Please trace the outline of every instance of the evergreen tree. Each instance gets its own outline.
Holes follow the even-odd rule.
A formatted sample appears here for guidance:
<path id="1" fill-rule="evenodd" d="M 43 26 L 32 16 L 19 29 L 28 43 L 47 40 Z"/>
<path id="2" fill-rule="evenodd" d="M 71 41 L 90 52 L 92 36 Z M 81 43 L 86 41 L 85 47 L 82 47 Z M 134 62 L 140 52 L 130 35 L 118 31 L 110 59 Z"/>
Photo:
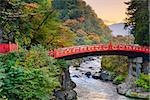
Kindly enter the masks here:
<path id="1" fill-rule="evenodd" d="M 150 35 L 149 30 L 149 17 L 148 4 L 148 0 L 130 0 L 132 1 L 126 2 L 124 3 L 128 5 L 127 12 L 126 14 L 128 15 L 128 18 L 126 18 L 126 27 L 128 27 L 128 25 L 131 29 L 131 32 L 130 30 L 131 34 L 133 34 L 135 37 L 135 43 L 136 43 L 140 45 L 144 45 L 149 46 L 149 39 Z"/>

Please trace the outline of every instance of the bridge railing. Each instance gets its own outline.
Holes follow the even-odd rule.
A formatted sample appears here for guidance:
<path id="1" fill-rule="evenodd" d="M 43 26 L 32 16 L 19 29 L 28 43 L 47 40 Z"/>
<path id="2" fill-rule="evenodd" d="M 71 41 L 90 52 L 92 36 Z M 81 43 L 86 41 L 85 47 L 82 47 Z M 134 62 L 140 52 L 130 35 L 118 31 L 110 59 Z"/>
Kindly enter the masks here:
<path id="1" fill-rule="evenodd" d="M 97 44 L 93 45 L 86 45 L 78 46 L 68 47 L 55 49 L 50 51 L 49 54 L 49 55 L 55 57 L 53 58 L 57 58 L 71 55 L 76 54 L 82 53 L 95 52 L 100 51 L 98 52 L 109 51 L 107 52 L 112 51 L 123 51 L 136 52 L 148 54 L 150 53 L 150 48 L 148 47 L 143 46 L 131 45 L 125 45 L 121 44 L 117 45 L 107 44 Z"/>
<path id="2" fill-rule="evenodd" d="M 16 50 L 18 50 L 18 44 L 10 43 L 8 44 L 0 44 L 0 52 L 1 54 L 9 52 Z"/>

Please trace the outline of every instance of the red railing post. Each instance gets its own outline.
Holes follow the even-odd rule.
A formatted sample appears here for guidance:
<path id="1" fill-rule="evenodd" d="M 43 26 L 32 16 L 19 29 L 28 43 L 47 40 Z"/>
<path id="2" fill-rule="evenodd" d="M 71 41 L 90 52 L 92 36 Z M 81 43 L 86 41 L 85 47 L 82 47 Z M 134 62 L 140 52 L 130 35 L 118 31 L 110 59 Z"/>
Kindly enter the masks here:
<path id="1" fill-rule="evenodd" d="M 8 51 L 9 53 L 12 49 L 11 46 L 11 42 L 9 42 L 9 51 Z"/>

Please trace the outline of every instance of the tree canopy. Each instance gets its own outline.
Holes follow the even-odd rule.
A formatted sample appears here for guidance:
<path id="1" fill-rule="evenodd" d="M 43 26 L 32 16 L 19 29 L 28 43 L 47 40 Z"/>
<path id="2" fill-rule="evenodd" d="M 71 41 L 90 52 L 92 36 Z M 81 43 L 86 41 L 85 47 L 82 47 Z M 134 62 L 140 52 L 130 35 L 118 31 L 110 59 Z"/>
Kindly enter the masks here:
<path id="1" fill-rule="evenodd" d="M 1 43 L 16 42 L 22 47 L 29 47 L 32 45 L 41 44 L 46 47 L 51 48 L 58 47 L 58 45 L 68 46 L 68 44 L 73 45 L 74 43 L 74 41 L 66 40 L 67 43 L 65 44 L 60 44 L 60 37 L 65 34 L 66 38 L 69 31 L 70 33 L 70 39 L 75 38 L 75 36 L 68 28 L 66 32 L 66 30 L 63 26 L 60 19 L 57 18 L 58 14 L 56 10 L 51 8 L 51 0 L 20 0 L 13 0 L 9 1 L 5 0 L 1 0 L 1 4 L 0 11 L 1 9 L 0 15 L 1 13 L 0 20 L 0 37 Z M 64 28 L 65 29 L 63 31 L 62 28 Z"/>

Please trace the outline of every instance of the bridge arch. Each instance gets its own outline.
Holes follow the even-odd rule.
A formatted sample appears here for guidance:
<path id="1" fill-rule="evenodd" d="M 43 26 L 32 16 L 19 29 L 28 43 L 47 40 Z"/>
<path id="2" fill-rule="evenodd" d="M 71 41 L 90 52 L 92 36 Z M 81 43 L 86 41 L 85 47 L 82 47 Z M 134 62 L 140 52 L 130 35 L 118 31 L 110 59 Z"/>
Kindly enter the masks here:
<path id="1" fill-rule="evenodd" d="M 78 58 L 89 56 L 100 55 L 117 55 L 128 56 L 129 58 L 142 57 L 148 59 L 150 52 L 150 48 L 148 47 L 139 46 L 131 45 L 125 45 L 121 44 L 117 45 L 113 45 L 110 43 L 108 44 L 103 44 L 87 45 L 76 46 L 70 47 L 60 48 L 52 50 L 49 51 L 49 55 L 52 56 L 57 59 L 61 59 L 62 58 L 68 60 Z"/>

